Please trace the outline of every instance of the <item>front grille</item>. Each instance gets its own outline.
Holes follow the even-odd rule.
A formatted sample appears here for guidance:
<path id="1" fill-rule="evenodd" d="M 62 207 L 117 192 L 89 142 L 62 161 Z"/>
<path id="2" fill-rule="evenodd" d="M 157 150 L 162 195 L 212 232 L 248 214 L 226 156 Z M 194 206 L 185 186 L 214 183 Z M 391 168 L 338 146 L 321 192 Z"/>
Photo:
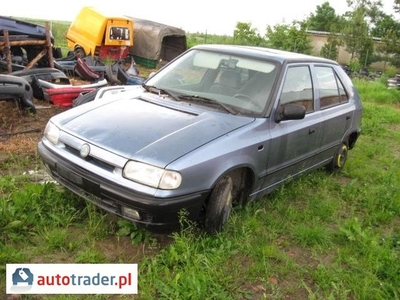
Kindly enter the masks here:
<path id="1" fill-rule="evenodd" d="M 96 158 L 89 155 L 88 157 L 84 158 L 83 159 L 80 155 L 80 151 L 66 144 L 65 145 L 65 149 L 71 154 L 93 164 L 94 165 L 108 171 L 112 172 L 115 168 L 114 166 Z"/>

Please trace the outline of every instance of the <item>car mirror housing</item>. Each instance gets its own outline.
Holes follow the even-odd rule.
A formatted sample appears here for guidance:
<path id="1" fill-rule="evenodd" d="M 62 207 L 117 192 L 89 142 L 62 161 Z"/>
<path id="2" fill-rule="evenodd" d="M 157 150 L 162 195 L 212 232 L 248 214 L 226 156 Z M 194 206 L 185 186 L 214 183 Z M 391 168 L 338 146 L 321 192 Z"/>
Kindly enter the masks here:
<path id="1" fill-rule="evenodd" d="M 276 114 L 275 115 L 275 119 L 276 123 L 278 123 L 285 120 L 297 120 L 305 118 L 306 110 L 305 106 L 297 104 L 288 104 L 283 106 L 282 106 L 278 109 Z"/>

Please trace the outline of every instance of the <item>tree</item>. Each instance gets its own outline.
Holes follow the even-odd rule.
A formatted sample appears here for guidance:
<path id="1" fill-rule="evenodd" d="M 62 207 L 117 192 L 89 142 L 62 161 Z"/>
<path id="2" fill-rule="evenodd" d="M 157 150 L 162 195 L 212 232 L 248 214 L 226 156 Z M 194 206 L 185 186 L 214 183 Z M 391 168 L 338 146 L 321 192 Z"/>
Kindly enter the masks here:
<path id="1" fill-rule="evenodd" d="M 347 0 L 349 6 L 353 6 L 354 11 L 347 12 L 345 16 L 346 20 L 346 25 L 343 30 L 343 40 L 346 45 L 346 49 L 351 55 L 351 60 L 359 60 L 360 64 L 367 67 L 372 61 L 373 53 L 373 41 L 370 32 L 370 24 L 372 24 L 376 14 L 376 8 L 382 5 L 380 1 L 358 0 Z"/>
<path id="2" fill-rule="evenodd" d="M 321 49 L 320 52 L 320 56 L 330 59 L 335 60 L 337 60 L 339 52 L 340 40 L 334 35 L 332 34 L 328 36 L 327 41 Z"/>
<path id="3" fill-rule="evenodd" d="M 234 44 L 243 45 L 262 46 L 264 43 L 264 41 L 257 31 L 257 29 L 251 27 L 251 23 L 249 23 L 237 22 L 236 28 L 234 31 Z"/>
<path id="4" fill-rule="evenodd" d="M 382 55 L 381 56 L 384 62 L 384 70 L 386 67 L 386 62 L 387 62 L 391 61 L 394 65 L 398 66 L 398 60 L 396 59 L 399 54 L 400 50 L 400 40 L 398 34 L 398 32 L 394 30 L 387 30 L 383 36 L 380 44 L 378 44 L 377 49 L 378 53 Z M 395 54 L 395 56 L 392 55 Z"/>
<path id="5" fill-rule="evenodd" d="M 382 13 L 380 18 L 379 19 L 375 24 L 375 26 L 371 31 L 372 36 L 375 37 L 381 37 L 385 36 L 388 31 L 395 31 L 400 33 L 400 23 L 399 23 L 393 19 L 393 16 Z"/>
<path id="6" fill-rule="evenodd" d="M 317 5 L 315 14 L 311 13 L 308 19 L 308 29 L 311 30 L 321 31 L 328 32 L 335 32 L 331 30 L 338 25 L 341 21 L 341 17 L 337 16 L 334 8 L 330 6 L 329 2 L 325 2 L 321 5 Z"/>
<path id="7" fill-rule="evenodd" d="M 268 26 L 266 32 L 266 37 L 267 45 L 272 48 L 306 54 L 310 54 L 312 47 L 307 35 L 306 28 L 306 23 L 299 22 L 295 21 L 290 25 L 286 24 L 276 25 L 274 27 Z"/>

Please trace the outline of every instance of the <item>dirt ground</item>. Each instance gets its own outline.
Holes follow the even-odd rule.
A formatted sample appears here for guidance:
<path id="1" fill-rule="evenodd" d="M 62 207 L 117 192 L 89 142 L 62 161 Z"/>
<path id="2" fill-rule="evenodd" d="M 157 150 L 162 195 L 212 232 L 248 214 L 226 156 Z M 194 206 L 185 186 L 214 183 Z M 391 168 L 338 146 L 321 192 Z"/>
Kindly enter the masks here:
<path id="1" fill-rule="evenodd" d="M 0 101 L 0 172 L 9 171 L 9 166 L 13 163 L 25 161 L 26 162 L 35 157 L 36 153 L 36 145 L 41 138 L 45 127 L 49 119 L 54 115 L 66 110 L 68 108 L 57 107 L 45 101 L 35 100 L 34 101 L 37 111 L 35 115 L 20 110 L 15 102 L 11 100 L 4 101 Z M 36 159 L 32 159 L 33 163 Z"/>

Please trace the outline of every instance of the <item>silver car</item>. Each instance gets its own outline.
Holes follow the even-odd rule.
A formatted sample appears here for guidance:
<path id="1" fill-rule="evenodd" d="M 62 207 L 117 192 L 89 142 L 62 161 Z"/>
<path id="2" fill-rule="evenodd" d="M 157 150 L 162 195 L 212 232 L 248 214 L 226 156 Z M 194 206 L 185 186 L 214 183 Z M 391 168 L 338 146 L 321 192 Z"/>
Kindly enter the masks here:
<path id="1" fill-rule="evenodd" d="M 119 92 L 102 92 L 101 97 L 55 116 L 47 124 L 43 138 L 38 145 L 38 152 L 49 172 L 57 181 L 72 191 L 110 212 L 152 229 L 174 229 L 179 223 L 180 211 L 186 211 L 187 218 L 198 222 L 199 226 L 211 234 L 219 232 L 228 220 L 232 205 L 245 203 L 265 195 L 289 179 L 321 167 L 333 172 L 341 170 L 346 162 L 348 151 L 353 148 L 360 134 L 362 111 L 360 97 L 350 79 L 338 63 L 327 59 L 256 47 L 213 45 L 203 45 L 191 48 L 154 74 L 143 85 L 124 89 Z"/>

